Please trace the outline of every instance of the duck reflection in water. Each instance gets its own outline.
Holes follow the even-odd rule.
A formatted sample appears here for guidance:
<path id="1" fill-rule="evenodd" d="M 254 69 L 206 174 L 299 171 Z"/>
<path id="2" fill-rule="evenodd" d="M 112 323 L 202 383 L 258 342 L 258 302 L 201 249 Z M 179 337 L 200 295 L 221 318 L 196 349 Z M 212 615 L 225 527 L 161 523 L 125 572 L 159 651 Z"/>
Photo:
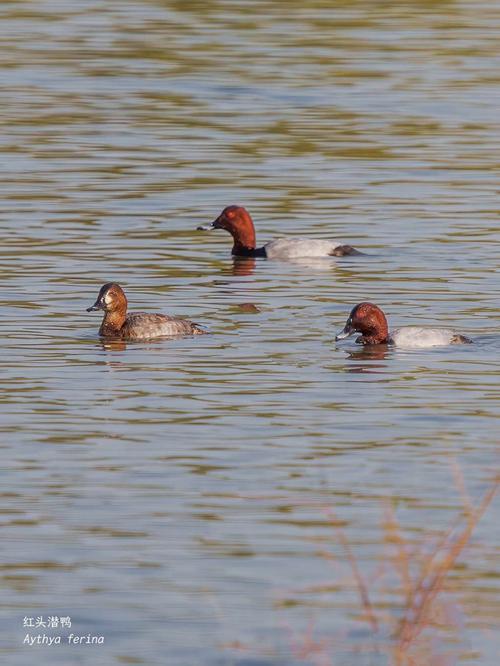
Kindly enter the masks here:
<path id="1" fill-rule="evenodd" d="M 137 348 L 148 351 L 164 351 L 165 345 L 178 340 L 178 338 L 170 337 L 162 337 L 164 338 L 153 339 L 149 339 L 145 341 L 128 341 L 116 338 L 101 338 L 97 344 L 102 350 L 112 352 L 118 352 L 125 351 L 128 347 Z"/>
<path id="2" fill-rule="evenodd" d="M 330 271 L 338 268 L 338 265 L 331 261 L 331 258 L 319 257 L 298 257 L 288 261 L 288 263 L 306 268 L 309 268 L 313 270 L 326 270 Z M 233 256 L 233 260 L 231 268 L 231 273 L 235 276 L 248 276 L 253 275 L 258 261 L 252 257 L 245 257 Z"/>
<path id="3" fill-rule="evenodd" d="M 125 351 L 127 348 L 127 344 L 125 341 L 118 339 L 106 339 L 102 338 L 98 344 L 104 351 L 109 351 L 114 352 Z"/>
<path id="4" fill-rule="evenodd" d="M 368 346 L 348 352 L 347 357 L 347 361 L 367 361 L 367 363 L 358 363 L 354 365 L 350 365 L 346 366 L 346 372 L 353 373 L 376 373 L 386 369 L 386 363 L 373 363 L 373 361 L 383 361 L 390 355 L 392 351 L 388 345 L 376 345 L 372 346 Z"/>
<path id="5" fill-rule="evenodd" d="M 256 265 L 256 259 L 251 257 L 240 257 L 234 256 L 232 264 L 232 274 L 235 276 L 249 276 L 253 275 Z"/>

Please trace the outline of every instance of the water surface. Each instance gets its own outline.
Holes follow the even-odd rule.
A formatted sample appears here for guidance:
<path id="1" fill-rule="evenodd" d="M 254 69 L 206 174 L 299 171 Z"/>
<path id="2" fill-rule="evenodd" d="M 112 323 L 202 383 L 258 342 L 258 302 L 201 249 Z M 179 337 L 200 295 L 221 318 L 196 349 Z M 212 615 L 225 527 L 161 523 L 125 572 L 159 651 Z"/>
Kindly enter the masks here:
<path id="1" fill-rule="evenodd" d="M 499 235 L 498 231 L 500 8 L 497 2 L 409 0 L 403 3 L 322 1 L 189 1 L 12 1 L 0 6 L 2 103 L 0 107 L 2 283 L 1 480 L 1 659 L 9 666 L 68 664 L 257 665 L 390 663 L 391 634 L 404 607 L 404 592 L 394 568 L 395 547 L 387 528 L 393 510 L 410 551 L 426 552 L 464 511 L 460 474 L 474 503 L 491 486 L 497 465 L 499 418 Z M 414 645 L 415 663 L 497 664 L 498 528 L 493 504 L 479 523 L 437 603 L 431 626 Z M 369 257 L 291 263 L 231 260 L 229 236 L 195 232 L 230 203 L 242 203 L 252 212 L 261 242 L 286 233 L 338 238 L 364 250 Z M 125 286 L 132 309 L 171 312 L 207 325 L 210 336 L 109 346 L 97 339 L 99 316 L 87 314 L 101 284 L 111 279 Z M 352 340 L 337 344 L 333 340 L 355 302 L 370 299 L 385 309 L 393 327 L 407 323 L 451 326 L 474 338 L 475 345 L 426 351 L 362 350 Z M 104 645 L 26 647 L 23 617 L 71 616 L 74 633 L 105 636 Z M 373 637 L 347 556 L 346 541 L 369 590 L 381 627 Z"/>

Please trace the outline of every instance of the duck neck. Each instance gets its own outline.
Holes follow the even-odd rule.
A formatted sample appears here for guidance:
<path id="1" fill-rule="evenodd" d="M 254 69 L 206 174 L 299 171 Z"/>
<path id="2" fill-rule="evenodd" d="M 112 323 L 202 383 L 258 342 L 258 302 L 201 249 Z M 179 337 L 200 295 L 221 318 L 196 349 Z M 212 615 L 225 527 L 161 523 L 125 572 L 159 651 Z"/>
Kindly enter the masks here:
<path id="1" fill-rule="evenodd" d="M 241 213 L 244 223 L 238 225 L 238 227 L 233 227 L 230 231 L 233 237 L 234 242 L 232 252 L 233 255 L 246 256 L 253 256 L 256 250 L 256 237 L 255 230 L 252 219 L 247 211 L 243 210 Z"/>
<path id="2" fill-rule="evenodd" d="M 372 335 L 362 335 L 355 341 L 361 344 L 368 345 L 388 344 L 389 340 L 387 334 L 376 334 Z"/>
<path id="3" fill-rule="evenodd" d="M 266 257 L 267 255 L 264 247 L 260 248 L 249 248 L 242 246 L 238 246 L 235 244 L 232 250 L 232 255 L 236 257 Z"/>
<path id="4" fill-rule="evenodd" d="M 99 335 L 106 337 L 119 337 L 122 328 L 126 320 L 126 306 L 125 308 L 106 312 L 103 319 L 99 332 Z"/>
<path id="5" fill-rule="evenodd" d="M 368 345 L 387 344 L 389 341 L 389 334 L 387 325 L 386 321 L 385 323 L 380 322 L 377 326 L 374 326 L 367 329 L 363 330 L 363 334 L 356 341 L 362 344 Z"/>
<path id="6" fill-rule="evenodd" d="M 382 322 L 381 318 L 370 326 L 365 326 L 361 332 L 363 335 L 355 341 L 365 345 L 386 345 L 389 341 L 389 330 L 385 316 Z"/>

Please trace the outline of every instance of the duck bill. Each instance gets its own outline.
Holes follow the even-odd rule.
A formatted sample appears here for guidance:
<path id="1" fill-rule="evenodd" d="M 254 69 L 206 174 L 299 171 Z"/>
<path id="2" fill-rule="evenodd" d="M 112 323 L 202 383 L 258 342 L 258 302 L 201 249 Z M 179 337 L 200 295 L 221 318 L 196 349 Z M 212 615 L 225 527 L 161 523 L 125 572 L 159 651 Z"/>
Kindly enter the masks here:
<path id="1" fill-rule="evenodd" d="M 214 221 L 207 225 L 201 225 L 197 227 L 197 230 L 204 231 L 210 231 L 222 228 L 221 224 L 220 223 L 220 215 L 219 217 L 214 220 Z"/>
<path id="2" fill-rule="evenodd" d="M 335 338 L 336 341 L 348 338 L 356 332 L 355 328 L 354 328 L 349 320 L 348 320 L 343 330 L 336 335 Z"/>
<path id="3" fill-rule="evenodd" d="M 105 309 L 104 308 L 104 306 L 101 300 L 98 299 L 93 305 L 86 309 L 87 312 L 97 311 Z"/>

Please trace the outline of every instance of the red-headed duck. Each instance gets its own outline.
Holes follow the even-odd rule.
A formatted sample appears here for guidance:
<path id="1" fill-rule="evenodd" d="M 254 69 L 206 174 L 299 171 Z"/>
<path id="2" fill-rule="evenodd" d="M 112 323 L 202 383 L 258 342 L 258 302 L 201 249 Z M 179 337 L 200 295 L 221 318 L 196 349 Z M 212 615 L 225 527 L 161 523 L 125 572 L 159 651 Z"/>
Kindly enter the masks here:
<path id="1" fill-rule="evenodd" d="M 429 328 L 413 326 L 403 327 L 389 332 L 386 318 L 382 310 L 377 306 L 369 302 L 363 302 L 353 308 L 342 331 L 336 336 L 335 340 L 340 340 L 348 337 L 356 332 L 362 333 L 356 340 L 357 343 L 366 345 L 389 344 L 406 348 L 421 348 L 457 344 L 465 344 L 472 343 L 471 339 L 450 329 L 440 328 Z"/>
<path id="2" fill-rule="evenodd" d="M 191 321 L 176 318 L 161 314 L 135 313 L 127 314 L 127 299 L 123 290 L 117 283 L 106 283 L 101 288 L 95 303 L 87 309 L 88 312 L 100 310 L 104 310 L 104 317 L 99 330 L 99 335 L 106 338 L 112 338 L 126 340 L 143 340 L 164 336 L 193 335 L 204 334 L 203 330 Z"/>
<path id="3" fill-rule="evenodd" d="M 256 248 L 256 237 L 254 225 L 251 216 L 245 208 L 235 205 L 231 205 L 226 207 L 218 217 L 208 226 L 199 226 L 198 230 L 224 229 L 232 235 L 234 243 L 231 253 L 236 256 L 255 257 L 260 257 L 272 259 L 291 259 L 303 257 L 337 256 L 356 255 L 362 254 L 350 245 L 346 245 L 334 240 L 325 240 L 301 238 L 281 238 L 270 242 L 260 248 Z"/>

